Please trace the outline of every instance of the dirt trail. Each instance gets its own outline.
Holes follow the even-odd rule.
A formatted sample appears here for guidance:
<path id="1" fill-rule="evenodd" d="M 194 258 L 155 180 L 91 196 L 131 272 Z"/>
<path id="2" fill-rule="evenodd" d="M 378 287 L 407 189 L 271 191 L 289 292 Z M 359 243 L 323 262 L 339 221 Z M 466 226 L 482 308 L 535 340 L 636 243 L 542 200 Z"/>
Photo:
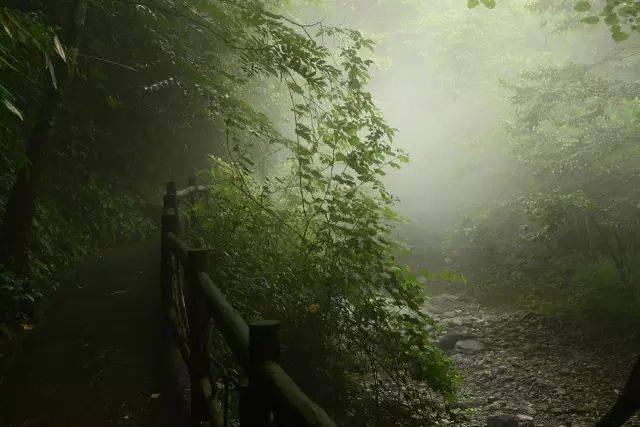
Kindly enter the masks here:
<path id="1" fill-rule="evenodd" d="M 166 387 L 160 322 L 159 267 L 159 243 L 158 238 L 126 245 L 89 258 L 79 266 L 76 277 L 56 292 L 43 317 L 27 340 L 23 354 L 0 386 L 0 426 L 67 426 L 152 426 L 177 425 L 170 402 L 176 401 L 165 393 Z"/>
<path id="2" fill-rule="evenodd" d="M 607 337 L 594 340 L 578 325 L 564 319 L 540 316 L 525 312 L 494 312 L 472 301 L 449 293 L 429 297 L 424 309 L 443 325 L 443 330 L 436 333 L 440 346 L 449 354 L 464 377 L 463 393 L 466 397 L 460 405 L 460 409 L 469 413 L 469 426 L 486 426 L 488 417 L 503 414 L 519 419 L 519 425 L 538 426 L 591 426 L 609 407 L 616 398 L 618 391 L 623 385 L 639 350 L 637 338 L 631 333 L 624 337 Z M 640 426 L 640 416 L 625 425 Z"/>

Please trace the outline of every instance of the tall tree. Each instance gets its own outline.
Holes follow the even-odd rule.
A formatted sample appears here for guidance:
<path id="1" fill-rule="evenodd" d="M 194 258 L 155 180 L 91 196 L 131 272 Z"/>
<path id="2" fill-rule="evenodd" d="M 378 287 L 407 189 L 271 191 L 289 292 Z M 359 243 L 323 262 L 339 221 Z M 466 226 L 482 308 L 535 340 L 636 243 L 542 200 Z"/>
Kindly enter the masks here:
<path id="1" fill-rule="evenodd" d="M 32 236 L 36 201 L 43 177 L 47 155 L 53 143 L 52 134 L 53 125 L 61 102 L 69 87 L 74 74 L 78 48 L 80 44 L 85 24 L 87 8 L 87 0 L 76 0 L 71 13 L 69 30 L 67 34 L 68 48 L 66 54 L 56 37 L 56 49 L 67 65 L 56 77 L 53 65 L 48 61 L 48 67 L 53 77 L 51 84 L 45 95 L 36 117 L 32 132 L 27 142 L 26 155 L 26 162 L 18 172 L 16 180 L 7 203 L 0 236 L 0 262 L 17 274 L 24 275 L 29 274 L 29 253 Z"/>

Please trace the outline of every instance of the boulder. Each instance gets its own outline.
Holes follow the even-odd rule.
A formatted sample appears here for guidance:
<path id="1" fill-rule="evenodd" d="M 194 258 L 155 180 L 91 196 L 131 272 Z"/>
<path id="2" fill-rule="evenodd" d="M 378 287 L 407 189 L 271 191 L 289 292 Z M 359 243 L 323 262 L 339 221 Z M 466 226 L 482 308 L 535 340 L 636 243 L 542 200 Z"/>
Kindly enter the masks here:
<path id="1" fill-rule="evenodd" d="M 458 364 L 463 362 L 465 360 L 465 356 L 463 354 L 459 353 L 455 353 L 450 357 L 453 362 Z"/>
<path id="2" fill-rule="evenodd" d="M 451 318 L 446 321 L 447 324 L 452 326 L 456 326 L 458 327 L 463 325 L 464 323 L 463 319 L 461 317 L 457 316 Z"/>
<path id="3" fill-rule="evenodd" d="M 487 427 L 530 427 L 535 425 L 532 417 L 528 415 L 520 414 L 515 416 L 513 415 L 495 415 L 488 418 L 487 423 Z"/>
<path id="4" fill-rule="evenodd" d="M 512 415 L 495 415 L 488 418 L 487 423 L 487 427 L 519 427 L 519 422 L 518 418 Z"/>
<path id="5" fill-rule="evenodd" d="M 480 352 L 485 349 L 484 345 L 476 339 L 462 339 L 464 340 L 457 341 L 455 345 L 455 349 L 460 352 L 468 354 L 472 354 Z"/>
<path id="6" fill-rule="evenodd" d="M 534 420 L 531 416 L 524 414 L 518 414 L 516 417 L 521 426 L 527 426 L 532 425 Z"/>
<path id="7" fill-rule="evenodd" d="M 456 330 L 448 332 L 439 339 L 437 343 L 438 347 L 445 351 L 449 351 L 454 349 L 457 343 L 463 340 L 468 340 L 474 338 L 474 336 L 462 331 Z"/>

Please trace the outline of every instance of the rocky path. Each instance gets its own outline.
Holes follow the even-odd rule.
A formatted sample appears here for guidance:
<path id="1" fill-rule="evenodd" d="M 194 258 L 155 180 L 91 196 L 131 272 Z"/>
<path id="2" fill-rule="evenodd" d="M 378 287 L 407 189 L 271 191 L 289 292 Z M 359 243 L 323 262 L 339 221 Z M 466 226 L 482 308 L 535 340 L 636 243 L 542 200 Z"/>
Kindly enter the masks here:
<path id="1" fill-rule="evenodd" d="M 464 378 L 460 410 L 468 415 L 467 426 L 486 426 L 488 418 L 503 415 L 513 423 L 504 425 L 539 426 L 592 426 L 615 400 L 619 389 L 623 386 L 638 351 L 638 341 L 630 334 L 621 333 L 622 337 L 607 337 L 594 340 L 580 327 L 564 319 L 540 316 L 525 312 L 494 312 L 472 301 L 452 294 L 441 294 L 428 298 L 425 310 L 441 324 L 442 330 L 435 332 L 440 346 L 449 354 Z M 640 426 L 640 417 L 636 417 L 626 425 Z"/>

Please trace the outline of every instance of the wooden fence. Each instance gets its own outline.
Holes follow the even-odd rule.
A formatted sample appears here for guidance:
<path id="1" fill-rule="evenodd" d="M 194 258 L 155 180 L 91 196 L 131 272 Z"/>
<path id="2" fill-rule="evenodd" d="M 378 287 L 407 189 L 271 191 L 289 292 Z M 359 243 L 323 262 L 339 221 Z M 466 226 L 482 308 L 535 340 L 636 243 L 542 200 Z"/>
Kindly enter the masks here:
<path id="1" fill-rule="evenodd" d="M 193 224 L 193 219 L 180 216 L 179 206 L 207 196 L 207 187 L 197 185 L 192 177 L 187 188 L 177 192 L 175 182 L 167 182 L 161 225 L 161 274 L 162 298 L 170 332 L 171 351 L 180 354 L 189 372 L 190 380 L 191 423 L 195 426 L 207 421 L 212 427 L 227 427 L 230 422 L 229 383 L 224 380 L 223 396 L 217 396 L 218 382 L 222 380 L 212 356 L 212 332 L 215 327 L 221 334 L 244 373 L 234 382 L 239 392 L 239 407 L 237 411 L 241 427 L 304 427 L 308 426 L 335 427 L 335 422 L 301 390 L 278 363 L 280 351 L 280 322 L 265 320 L 248 324 L 233 308 L 208 274 L 212 266 L 210 249 L 192 249 L 181 237 Z"/>

